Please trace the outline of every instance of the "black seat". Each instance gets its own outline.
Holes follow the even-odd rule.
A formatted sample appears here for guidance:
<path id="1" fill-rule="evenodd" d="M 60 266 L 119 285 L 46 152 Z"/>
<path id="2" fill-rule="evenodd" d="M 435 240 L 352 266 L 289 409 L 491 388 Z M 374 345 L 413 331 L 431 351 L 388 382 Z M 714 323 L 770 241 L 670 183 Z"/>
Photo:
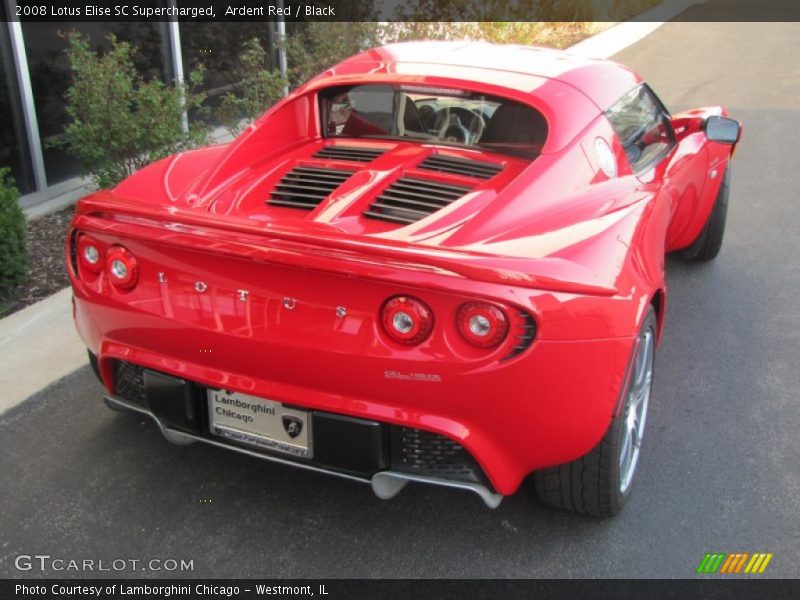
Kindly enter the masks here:
<path id="1" fill-rule="evenodd" d="M 423 120 L 416 105 L 411 98 L 406 98 L 403 119 L 404 129 L 407 131 L 422 133 L 427 133 L 427 130 L 423 123 Z"/>
<path id="2" fill-rule="evenodd" d="M 481 145 L 500 144 L 510 146 L 504 150 L 517 152 L 527 156 L 538 153 L 544 144 L 547 136 L 547 124 L 543 116 L 533 108 L 516 104 L 505 104 L 498 107 L 488 122 L 479 142 Z M 513 149 L 513 145 L 520 148 Z"/>

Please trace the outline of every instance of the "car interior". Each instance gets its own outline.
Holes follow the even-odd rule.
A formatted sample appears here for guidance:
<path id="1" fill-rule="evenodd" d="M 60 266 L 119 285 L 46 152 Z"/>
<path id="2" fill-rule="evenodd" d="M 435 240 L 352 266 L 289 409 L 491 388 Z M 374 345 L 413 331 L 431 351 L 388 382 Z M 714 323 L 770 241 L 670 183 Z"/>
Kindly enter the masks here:
<path id="1" fill-rule="evenodd" d="M 548 130 L 545 118 L 534 108 L 513 101 L 465 92 L 448 95 L 437 89 L 435 94 L 415 89 L 415 93 L 390 85 L 360 85 L 341 89 L 327 90 L 320 95 L 326 136 L 333 137 L 405 139 L 448 145 L 472 147 L 534 159 L 540 153 L 546 139 Z"/>

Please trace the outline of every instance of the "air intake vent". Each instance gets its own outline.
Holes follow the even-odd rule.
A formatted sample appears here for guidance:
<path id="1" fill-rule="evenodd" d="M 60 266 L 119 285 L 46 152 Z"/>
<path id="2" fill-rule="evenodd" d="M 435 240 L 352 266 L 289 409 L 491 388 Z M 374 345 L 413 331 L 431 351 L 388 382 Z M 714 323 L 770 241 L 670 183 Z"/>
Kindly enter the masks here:
<path id="1" fill-rule="evenodd" d="M 353 161 L 357 162 L 368 163 L 385 153 L 385 150 L 379 149 L 373 149 L 353 146 L 331 145 L 320 150 L 312 157 L 319 158 Z"/>
<path id="2" fill-rule="evenodd" d="M 392 469 L 401 472 L 461 481 L 470 481 L 488 484 L 485 474 L 475 460 L 466 449 L 457 442 L 439 434 L 406 427 L 392 426 L 390 431 L 391 463 Z"/>
<path id="3" fill-rule="evenodd" d="M 445 207 L 469 192 L 471 188 L 463 186 L 437 183 L 409 177 L 402 177 L 390 186 L 370 205 L 369 209 L 362 214 L 367 217 L 391 222 L 407 224 L 415 222 Z"/>
<path id="4" fill-rule="evenodd" d="M 283 177 L 272 192 L 268 200 L 268 204 L 272 205 L 311 210 L 317 207 L 323 199 L 329 195 L 354 173 L 352 171 L 335 169 L 308 167 L 295 167 Z"/>
<path id="5" fill-rule="evenodd" d="M 502 171 L 502 166 L 497 164 L 437 154 L 433 154 L 424 160 L 418 167 L 421 169 L 444 172 L 453 174 L 462 175 L 486 180 L 490 179 Z"/>
<path id="6" fill-rule="evenodd" d="M 130 402 L 143 406 L 147 406 L 147 397 L 144 379 L 144 369 L 137 365 L 122 361 L 114 361 L 114 379 L 115 395 L 120 397 Z"/>
<path id="7" fill-rule="evenodd" d="M 532 344 L 536 335 L 536 323 L 531 315 L 523 311 L 519 311 L 517 316 L 519 320 L 516 325 L 516 329 L 513 333 L 516 343 L 509 354 L 505 356 L 502 360 L 508 360 L 520 354 L 529 348 Z"/>

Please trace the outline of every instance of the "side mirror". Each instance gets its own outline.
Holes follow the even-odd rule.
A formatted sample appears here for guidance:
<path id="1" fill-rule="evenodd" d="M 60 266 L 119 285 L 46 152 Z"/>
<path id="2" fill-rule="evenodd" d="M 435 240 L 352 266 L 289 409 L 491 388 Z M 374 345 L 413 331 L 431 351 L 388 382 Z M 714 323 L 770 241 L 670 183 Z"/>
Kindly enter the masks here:
<path id="1" fill-rule="evenodd" d="M 708 140 L 721 143 L 735 145 L 739 140 L 741 132 L 741 125 L 737 120 L 729 118 L 714 115 L 707 118 L 703 127 Z"/>

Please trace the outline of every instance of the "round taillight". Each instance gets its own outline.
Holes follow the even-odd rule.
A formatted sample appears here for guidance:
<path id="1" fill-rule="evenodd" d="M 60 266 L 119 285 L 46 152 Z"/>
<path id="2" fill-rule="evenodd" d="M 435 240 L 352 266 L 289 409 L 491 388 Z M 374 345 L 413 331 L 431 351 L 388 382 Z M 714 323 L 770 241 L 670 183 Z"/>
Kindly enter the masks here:
<path id="1" fill-rule="evenodd" d="M 433 313 L 426 304 L 414 298 L 406 296 L 395 296 L 385 303 L 382 312 L 382 322 L 385 330 L 394 340 L 407 345 L 414 345 L 418 344 L 428 337 L 433 327 Z"/>
<path id="2" fill-rule="evenodd" d="M 98 273 L 102 270 L 103 264 L 101 252 L 101 247 L 98 242 L 89 236 L 85 235 L 81 235 L 78 240 L 78 246 L 77 250 L 78 258 L 82 267 L 93 273 Z"/>
<path id="3" fill-rule="evenodd" d="M 498 346 L 506 337 L 509 329 L 508 322 L 505 314 L 501 309 L 494 305 L 482 302 L 469 302 L 464 304 L 459 308 L 457 316 L 457 324 L 459 332 L 470 344 L 483 348 Z"/>
<path id="4" fill-rule="evenodd" d="M 106 260 L 106 267 L 109 279 L 114 286 L 123 289 L 131 289 L 136 285 L 138 278 L 138 265 L 134 256 L 125 248 L 116 244 L 108 250 Z"/>

